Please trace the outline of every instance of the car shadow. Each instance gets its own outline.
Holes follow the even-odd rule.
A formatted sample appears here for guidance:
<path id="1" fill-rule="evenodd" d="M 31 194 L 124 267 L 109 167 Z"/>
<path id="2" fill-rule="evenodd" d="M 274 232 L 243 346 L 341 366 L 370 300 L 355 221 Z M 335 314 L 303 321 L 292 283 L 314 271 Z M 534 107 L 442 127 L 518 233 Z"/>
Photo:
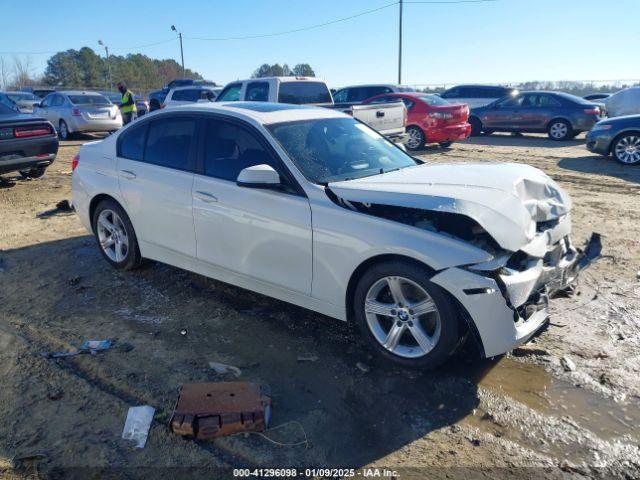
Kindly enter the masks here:
<path id="1" fill-rule="evenodd" d="M 100 385 L 98 393 L 85 392 L 87 403 L 97 401 L 99 393 L 155 406 L 159 418 L 169 419 L 176 399 L 176 392 L 183 383 L 235 379 L 217 376 L 207 365 L 211 361 L 234 365 L 243 370 L 240 379 L 270 386 L 273 405 L 271 426 L 288 426 L 268 434 L 276 442 L 288 444 L 308 439 L 306 446 L 279 448 L 259 437 L 232 437 L 209 442 L 195 442 L 199 447 L 231 454 L 242 465 L 360 467 L 389 456 L 436 430 L 451 426 L 470 415 L 478 405 L 478 382 L 500 362 L 481 359 L 471 343 L 438 370 L 423 372 L 398 367 L 373 355 L 350 325 L 273 299 L 156 262 L 130 273 L 113 270 L 98 251 L 93 238 L 88 235 L 56 241 L 45 242 L 2 252 L 7 269 L 0 284 L 1 307 L 30 325 L 23 333 L 27 340 L 38 331 L 46 332 L 38 341 L 38 348 L 54 348 L 45 342 L 67 345 L 86 339 L 115 337 L 133 347 L 124 353 L 116 351 L 101 355 L 99 361 L 57 360 L 59 366 L 89 385 Z M 115 462 L 126 461 L 131 451 L 108 443 L 94 429 L 90 409 L 65 412 L 63 403 L 50 418 L 51 429 L 67 440 L 46 445 L 47 434 L 33 440 L 30 449 L 46 451 L 49 459 L 64 459 L 65 444 L 80 444 L 85 458 L 97 458 L 97 450 Z M 156 422 L 145 450 L 145 459 L 161 461 L 167 454 L 173 435 L 165 424 Z M 13 378 L 17 384 L 15 409 L 29 401 L 29 384 Z M 32 285 L 29 303 L 10 286 L 19 283 Z M 114 424 L 108 428 L 121 432 L 123 418 L 101 419 Z M 30 430 L 28 411 L 16 428 Z M 18 414 L 10 409 L 0 416 Z"/>
<path id="2" fill-rule="evenodd" d="M 635 165 L 625 165 L 618 162 L 610 156 L 607 157 L 598 155 L 591 155 L 587 156 L 561 159 L 557 164 L 560 168 L 592 175 L 607 177 L 614 177 L 623 180 L 640 184 L 640 168 Z"/>
<path id="3" fill-rule="evenodd" d="M 585 144 L 584 133 L 576 138 L 563 141 L 556 141 L 549 139 L 546 135 L 536 134 L 531 134 L 513 135 L 506 133 L 496 133 L 489 135 L 484 135 L 473 137 L 460 141 L 460 143 L 483 146 L 523 147 L 524 148 L 536 147 L 555 148 L 564 148 Z"/>

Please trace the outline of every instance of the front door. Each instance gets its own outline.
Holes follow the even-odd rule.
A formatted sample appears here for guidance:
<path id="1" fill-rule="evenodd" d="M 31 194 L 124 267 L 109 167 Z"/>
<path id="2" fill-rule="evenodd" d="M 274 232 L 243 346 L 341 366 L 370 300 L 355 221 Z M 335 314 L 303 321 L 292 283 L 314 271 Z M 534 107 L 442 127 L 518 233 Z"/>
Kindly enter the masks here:
<path id="1" fill-rule="evenodd" d="M 198 122 L 197 118 L 189 116 L 172 116 L 165 118 L 158 116 L 154 120 L 144 122 L 127 130 L 119 140 L 117 165 L 120 190 L 125 202 L 125 206 L 140 241 L 165 250 L 195 257 L 196 251 L 192 201 L 192 189 L 194 178 L 196 129 Z"/>
<path id="2" fill-rule="evenodd" d="M 209 117 L 206 121 L 201 144 L 201 165 L 200 174 L 195 175 L 193 190 L 193 204 L 198 258 L 213 265 L 274 285 L 305 294 L 310 295 L 312 275 L 312 235 L 310 206 L 307 198 L 297 190 L 284 167 L 275 157 L 260 134 L 242 123 Z M 241 169 L 260 164 L 270 165 L 279 172 L 283 185 L 280 189 L 267 189 L 240 187 L 235 183 Z"/>
<path id="3" fill-rule="evenodd" d="M 482 114 L 481 119 L 483 126 L 488 129 L 505 130 L 518 130 L 521 125 L 521 105 L 523 97 L 508 98 L 501 100 L 490 107 Z"/>

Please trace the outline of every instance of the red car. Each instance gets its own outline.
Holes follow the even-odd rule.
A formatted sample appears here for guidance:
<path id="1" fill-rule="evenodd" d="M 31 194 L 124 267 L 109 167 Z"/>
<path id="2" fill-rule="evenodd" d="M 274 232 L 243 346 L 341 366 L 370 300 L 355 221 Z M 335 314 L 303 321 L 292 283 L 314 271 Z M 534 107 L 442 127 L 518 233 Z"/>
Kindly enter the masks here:
<path id="1" fill-rule="evenodd" d="M 408 136 L 406 147 L 410 150 L 418 150 L 428 143 L 437 143 L 446 148 L 454 141 L 468 138 L 472 129 L 468 122 L 469 110 L 467 104 L 452 104 L 436 95 L 417 92 L 401 92 L 399 93 L 389 93 L 371 97 L 362 103 L 367 104 L 373 104 L 403 101 L 406 106 L 408 116 L 406 126 Z"/>

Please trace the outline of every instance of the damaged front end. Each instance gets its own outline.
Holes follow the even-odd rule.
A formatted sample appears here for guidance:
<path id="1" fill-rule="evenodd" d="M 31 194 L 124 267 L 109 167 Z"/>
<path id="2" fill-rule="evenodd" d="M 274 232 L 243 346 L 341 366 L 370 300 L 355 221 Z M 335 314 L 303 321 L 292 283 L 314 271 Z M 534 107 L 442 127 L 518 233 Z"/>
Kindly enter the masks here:
<path id="1" fill-rule="evenodd" d="M 452 266 L 436 272 L 431 281 L 448 291 L 464 309 L 464 313 L 479 341 L 485 356 L 490 357 L 504 353 L 527 341 L 549 321 L 548 302 L 555 295 L 572 290 L 580 272 L 601 255 L 600 234 L 593 234 L 584 249 L 575 248 L 571 240 L 571 201 L 558 185 L 537 169 L 520 165 L 467 165 L 449 166 L 446 172 L 442 166 L 425 166 L 366 179 L 327 185 L 326 193 L 331 200 L 344 208 L 429 231 L 470 244 L 492 255 L 490 260 L 480 264 Z"/>

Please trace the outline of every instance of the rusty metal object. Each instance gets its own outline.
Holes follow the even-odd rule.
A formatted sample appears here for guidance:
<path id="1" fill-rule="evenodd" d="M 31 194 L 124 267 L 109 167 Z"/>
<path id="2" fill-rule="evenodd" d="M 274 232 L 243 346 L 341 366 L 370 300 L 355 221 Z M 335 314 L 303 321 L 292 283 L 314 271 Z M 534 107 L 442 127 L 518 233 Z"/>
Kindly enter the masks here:
<path id="1" fill-rule="evenodd" d="M 171 430 L 178 435 L 194 437 L 198 439 L 211 439 L 243 432 L 254 431 L 264 431 L 268 424 L 271 400 L 269 396 L 265 394 L 259 385 L 247 382 L 214 382 L 211 383 L 186 384 L 182 386 L 176 406 L 170 422 Z"/>

